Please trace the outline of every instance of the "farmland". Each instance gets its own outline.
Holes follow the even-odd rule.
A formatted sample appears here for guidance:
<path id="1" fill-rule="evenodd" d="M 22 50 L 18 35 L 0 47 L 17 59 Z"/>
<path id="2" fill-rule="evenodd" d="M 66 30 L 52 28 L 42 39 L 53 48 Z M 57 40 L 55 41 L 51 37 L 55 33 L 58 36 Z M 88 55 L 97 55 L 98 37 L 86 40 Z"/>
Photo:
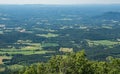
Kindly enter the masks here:
<path id="1" fill-rule="evenodd" d="M 105 40 L 101 40 L 93 41 L 87 40 L 90 47 L 91 46 L 95 46 L 100 45 L 109 46 L 120 45 L 120 42 L 119 41 L 115 41 Z"/>
<path id="2" fill-rule="evenodd" d="M 30 6 L 31 5 L 18 5 L 20 6 L 14 5 L 0 5 L 0 60 L 1 68 L 0 70 L 4 70 L 6 67 L 13 70 L 16 66 L 21 69 L 24 66 L 29 66 L 36 63 L 41 62 L 47 62 L 52 56 L 59 55 L 71 54 L 78 51 L 85 50 L 87 54 L 86 54 L 88 59 L 101 61 L 105 61 L 107 56 L 111 56 L 115 58 L 120 58 L 120 14 L 119 9 L 120 11 L 120 6 L 116 7 L 116 5 L 110 6 L 112 5 L 104 6 L 98 5 L 98 7 L 93 5 L 94 6 L 78 6 L 65 6 L 67 5 L 59 6 L 34 5 Z"/>

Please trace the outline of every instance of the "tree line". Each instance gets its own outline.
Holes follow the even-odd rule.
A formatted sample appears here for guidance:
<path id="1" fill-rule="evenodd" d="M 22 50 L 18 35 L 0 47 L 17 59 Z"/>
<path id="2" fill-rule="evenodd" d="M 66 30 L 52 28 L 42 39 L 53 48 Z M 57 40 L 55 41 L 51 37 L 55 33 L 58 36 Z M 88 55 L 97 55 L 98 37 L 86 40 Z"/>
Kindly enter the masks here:
<path id="1" fill-rule="evenodd" d="M 96 61 L 90 60 L 86 58 L 86 55 L 84 51 L 79 51 L 81 52 L 67 54 L 65 55 L 57 55 L 52 57 L 48 62 L 44 63 L 40 62 L 42 63 L 36 63 L 29 66 L 25 66 L 24 68 L 13 71 L 10 71 L 10 70 L 6 68 L 5 72 L 6 72 L 5 74 L 119 74 L 120 72 L 120 58 L 107 57 L 106 60 L 107 61 Z M 3 74 L 5 73 L 1 73 Z"/>

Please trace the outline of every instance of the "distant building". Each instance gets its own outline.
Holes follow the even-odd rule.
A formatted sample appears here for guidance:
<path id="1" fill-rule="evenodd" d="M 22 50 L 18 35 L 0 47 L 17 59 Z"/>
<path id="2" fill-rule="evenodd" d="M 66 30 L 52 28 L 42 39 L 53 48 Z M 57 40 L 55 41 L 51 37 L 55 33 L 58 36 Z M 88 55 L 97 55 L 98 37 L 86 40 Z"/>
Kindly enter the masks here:
<path id="1" fill-rule="evenodd" d="M 20 32 L 25 32 L 26 30 L 27 29 L 24 29 L 20 30 Z"/>

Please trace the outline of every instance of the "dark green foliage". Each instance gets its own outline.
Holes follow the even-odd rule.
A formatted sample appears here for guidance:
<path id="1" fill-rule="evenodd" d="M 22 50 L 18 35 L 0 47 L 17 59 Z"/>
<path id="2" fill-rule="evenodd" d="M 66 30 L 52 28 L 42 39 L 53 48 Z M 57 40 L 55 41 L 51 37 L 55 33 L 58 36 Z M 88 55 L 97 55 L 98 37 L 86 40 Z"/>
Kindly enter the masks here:
<path id="1" fill-rule="evenodd" d="M 46 53 L 48 54 L 44 54 L 38 55 L 40 54 L 27 55 L 19 55 L 21 54 L 14 55 L 14 56 L 10 61 L 10 63 L 6 63 L 11 65 L 14 64 L 23 64 L 21 65 L 26 64 L 30 64 L 38 62 L 42 62 L 40 61 L 45 62 L 50 58 L 45 56 L 50 56 L 52 54 Z"/>
<path id="2" fill-rule="evenodd" d="M 115 58 L 115 59 L 111 57 L 109 57 L 108 56 L 107 61 L 92 61 L 87 59 L 84 51 L 80 51 L 82 52 L 73 53 L 63 56 L 58 56 L 60 55 L 54 56 L 46 63 L 44 63 L 32 64 L 31 66 L 27 67 L 18 73 L 16 74 L 119 74 L 120 72 L 120 60 L 119 58 Z"/>

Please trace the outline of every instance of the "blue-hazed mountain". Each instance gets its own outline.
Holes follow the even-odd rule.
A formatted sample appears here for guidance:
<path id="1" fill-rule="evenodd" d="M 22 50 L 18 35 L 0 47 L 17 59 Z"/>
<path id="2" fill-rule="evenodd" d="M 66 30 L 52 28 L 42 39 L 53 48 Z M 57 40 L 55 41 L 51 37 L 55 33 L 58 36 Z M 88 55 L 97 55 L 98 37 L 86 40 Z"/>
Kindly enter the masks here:
<path id="1" fill-rule="evenodd" d="M 103 14 L 95 17 L 93 17 L 93 19 L 106 20 L 120 20 L 120 12 L 107 12 Z"/>

